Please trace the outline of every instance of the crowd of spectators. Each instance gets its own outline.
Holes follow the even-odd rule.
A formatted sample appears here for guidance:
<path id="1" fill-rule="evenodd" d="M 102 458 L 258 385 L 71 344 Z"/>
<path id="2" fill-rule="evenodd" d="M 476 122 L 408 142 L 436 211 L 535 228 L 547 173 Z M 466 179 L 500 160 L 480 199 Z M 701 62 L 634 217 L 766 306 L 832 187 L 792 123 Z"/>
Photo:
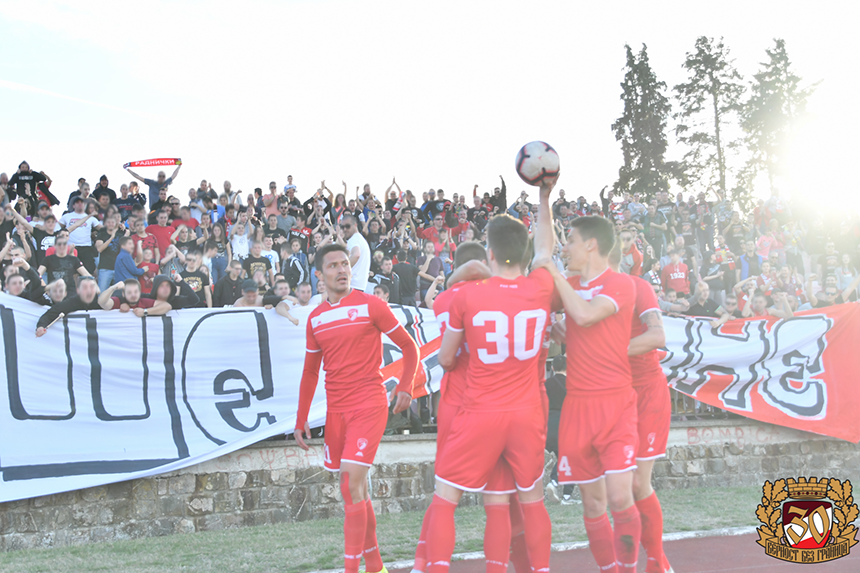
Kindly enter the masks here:
<path id="1" fill-rule="evenodd" d="M 272 306 L 291 320 L 290 308 L 318 303 L 324 293 L 312 270 L 316 250 L 333 241 L 348 248 L 353 269 L 353 287 L 376 295 L 393 304 L 424 306 L 445 284 L 457 246 L 468 239 L 483 242 L 488 219 L 504 212 L 532 227 L 538 212 L 524 191 L 509 204 L 504 178 L 492 192 L 453 193 L 449 198 L 441 188 L 417 194 L 401 188 L 395 178 L 379 196 L 367 185 L 332 193 L 325 181 L 300 194 L 290 175 L 282 189 L 275 181 L 246 194 L 225 181 L 220 192 L 204 180 L 184 193 L 176 191 L 181 164 L 168 178 L 163 171 L 150 180 L 129 169 L 131 180 L 114 191 L 103 174 L 93 190 L 84 177 L 63 205 L 51 191 L 51 178 L 22 162 L 12 177 L 0 173 L 0 265 L 4 291 L 52 308 L 39 323 L 40 332 L 61 314 L 85 309 L 116 309 L 148 317 L 183 307 Z M 860 219 L 857 214 L 822 212 L 805 205 L 797 209 L 776 192 L 745 212 L 721 193 L 670 197 L 665 191 L 646 198 L 638 194 L 617 196 L 603 189 L 597 198 L 569 200 L 562 189 L 553 205 L 558 243 L 562 245 L 572 220 L 583 215 L 603 216 L 613 220 L 622 249 L 622 271 L 645 277 L 653 286 L 665 313 L 712 317 L 715 327 L 733 317 L 792 316 L 796 311 L 856 300 L 860 277 L 854 263 L 860 255 Z M 556 265 L 565 267 L 557 248 Z"/>

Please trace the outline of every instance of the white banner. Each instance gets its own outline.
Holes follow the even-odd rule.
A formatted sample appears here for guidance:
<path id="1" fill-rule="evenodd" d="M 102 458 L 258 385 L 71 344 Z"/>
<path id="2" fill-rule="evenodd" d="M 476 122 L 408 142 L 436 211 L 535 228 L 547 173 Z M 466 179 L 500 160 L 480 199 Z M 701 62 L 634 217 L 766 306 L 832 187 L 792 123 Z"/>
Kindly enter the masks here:
<path id="1" fill-rule="evenodd" d="M 311 306 L 290 311 L 301 322 L 297 327 L 270 309 L 189 309 L 144 319 L 116 311 L 77 312 L 54 324 L 42 338 L 35 338 L 35 323 L 46 308 L 0 292 L 0 314 L 5 352 L 0 353 L 0 370 L 6 374 L 6 392 L 0 392 L 0 502 L 45 495 L 163 473 L 209 460 L 278 434 L 293 432 L 305 351 L 305 325 Z M 423 345 L 440 335 L 431 311 L 396 306 L 392 309 L 413 337 Z M 326 416 L 323 374 L 309 415 L 312 426 L 322 426 Z M 423 357 L 425 388 L 435 392 L 442 372 L 433 355 Z M 400 359 L 399 349 L 385 338 L 384 364 Z"/>

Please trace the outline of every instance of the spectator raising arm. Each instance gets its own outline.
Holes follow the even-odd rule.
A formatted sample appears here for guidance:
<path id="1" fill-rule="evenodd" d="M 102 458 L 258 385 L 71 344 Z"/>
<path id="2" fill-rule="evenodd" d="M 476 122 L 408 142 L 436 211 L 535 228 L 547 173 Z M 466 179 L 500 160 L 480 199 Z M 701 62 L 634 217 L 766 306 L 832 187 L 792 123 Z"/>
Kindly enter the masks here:
<path id="1" fill-rule="evenodd" d="M 553 230 L 553 215 L 550 203 L 550 195 L 555 184 L 555 180 L 549 183 L 545 179 L 541 184 L 539 192 L 540 200 L 538 210 L 538 220 L 534 238 L 534 260 L 551 259 L 555 242 Z"/>
<path id="2" fill-rule="evenodd" d="M 114 309 L 114 302 L 111 300 L 113 295 L 116 291 L 124 288 L 124 282 L 117 282 L 108 288 L 98 296 L 98 303 L 101 308 L 105 310 L 110 310 Z"/>

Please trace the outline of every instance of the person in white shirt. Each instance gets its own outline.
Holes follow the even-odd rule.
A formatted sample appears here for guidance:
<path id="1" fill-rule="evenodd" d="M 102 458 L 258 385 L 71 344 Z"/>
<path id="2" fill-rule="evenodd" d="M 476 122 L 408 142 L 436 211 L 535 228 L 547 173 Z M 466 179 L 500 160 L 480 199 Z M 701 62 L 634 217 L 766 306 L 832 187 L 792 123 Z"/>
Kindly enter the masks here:
<path id="1" fill-rule="evenodd" d="M 97 218 L 93 215 L 88 215 L 84 212 L 85 208 L 85 201 L 76 196 L 72 201 L 72 211 L 62 216 L 59 223 L 69 231 L 69 244 L 77 248 L 78 257 L 91 274 L 95 273 L 95 262 L 96 254 L 92 239 L 92 233 L 94 229 L 101 226 Z"/>
<path id="2" fill-rule="evenodd" d="M 352 268 L 352 274 L 351 287 L 363 292 L 367 286 L 370 271 L 371 253 L 369 245 L 358 229 L 357 221 L 352 214 L 347 213 L 342 218 L 339 224 L 338 242 L 346 246 L 349 252 L 350 264 Z"/>
<path id="3" fill-rule="evenodd" d="M 277 252 L 273 250 L 273 240 L 271 236 L 267 236 L 263 238 L 263 248 L 260 254 L 263 257 L 268 258 L 275 273 L 281 273 L 280 264 L 280 256 Z"/>

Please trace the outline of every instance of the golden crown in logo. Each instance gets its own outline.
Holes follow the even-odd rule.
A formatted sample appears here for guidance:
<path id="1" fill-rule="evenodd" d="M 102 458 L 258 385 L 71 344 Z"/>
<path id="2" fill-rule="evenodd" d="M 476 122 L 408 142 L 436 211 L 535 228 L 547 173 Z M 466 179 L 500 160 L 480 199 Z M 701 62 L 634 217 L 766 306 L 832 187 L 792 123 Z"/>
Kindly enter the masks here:
<path id="1" fill-rule="evenodd" d="M 842 481 L 832 478 L 799 477 L 777 480 L 773 483 L 766 481 L 763 487 L 761 504 L 756 508 L 756 515 L 762 524 L 757 530 L 759 534 L 758 544 L 764 548 L 769 556 L 785 561 L 797 563 L 820 563 L 833 560 L 848 555 L 850 548 L 857 544 L 857 528 L 853 523 L 860 513 L 853 497 L 853 487 L 849 480 Z"/>
<path id="2" fill-rule="evenodd" d="M 820 481 L 815 477 L 810 477 L 808 481 L 805 477 L 800 477 L 796 479 L 790 478 L 786 479 L 787 485 L 788 497 L 792 499 L 803 500 L 826 499 L 830 480 L 825 478 Z"/>

